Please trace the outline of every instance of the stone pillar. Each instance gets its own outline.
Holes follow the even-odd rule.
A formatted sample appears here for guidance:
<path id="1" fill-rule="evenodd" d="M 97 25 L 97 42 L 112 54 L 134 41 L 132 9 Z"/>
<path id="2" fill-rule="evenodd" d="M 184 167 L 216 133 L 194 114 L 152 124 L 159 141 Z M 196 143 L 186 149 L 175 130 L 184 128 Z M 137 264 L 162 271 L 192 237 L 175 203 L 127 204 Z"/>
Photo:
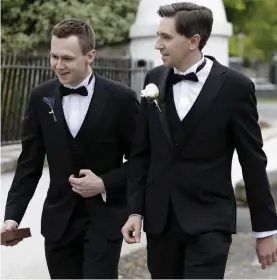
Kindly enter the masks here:
<path id="1" fill-rule="evenodd" d="M 162 64 L 161 57 L 159 51 L 155 50 L 154 47 L 156 39 L 156 33 L 160 18 L 157 13 L 159 6 L 176 2 L 181 2 L 184 0 L 140 0 L 136 17 L 136 19 L 130 30 L 130 38 L 131 40 L 130 51 L 132 59 L 139 59 L 152 60 L 155 66 Z M 212 10 L 214 18 L 214 23 L 211 36 L 207 44 L 203 50 L 204 54 L 213 56 L 220 62 L 225 65 L 229 65 L 229 44 L 228 39 L 232 32 L 232 25 L 227 22 L 225 9 L 222 0 L 194 0 L 189 2 L 205 6 Z"/>
<path id="2" fill-rule="evenodd" d="M 229 57 L 229 67 L 239 72 L 242 72 L 243 68 L 243 59 L 240 57 Z"/>

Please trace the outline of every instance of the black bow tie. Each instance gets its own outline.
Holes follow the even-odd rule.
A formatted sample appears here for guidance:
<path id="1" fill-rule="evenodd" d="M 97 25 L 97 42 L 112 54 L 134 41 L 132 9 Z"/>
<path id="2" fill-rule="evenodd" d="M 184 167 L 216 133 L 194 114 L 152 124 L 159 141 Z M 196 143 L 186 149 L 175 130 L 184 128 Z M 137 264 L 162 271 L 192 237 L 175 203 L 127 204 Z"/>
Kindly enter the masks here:
<path id="1" fill-rule="evenodd" d="M 61 94 L 63 97 L 71 94 L 78 94 L 82 96 L 86 96 L 88 95 L 87 88 L 84 86 L 82 86 L 78 88 L 74 89 L 68 88 L 63 85 L 62 86 L 61 84 L 60 89 Z"/>
<path id="2" fill-rule="evenodd" d="M 203 63 L 197 67 L 199 68 L 196 69 L 196 73 L 191 72 L 185 75 L 176 74 L 171 72 L 170 79 L 173 85 L 178 83 L 183 80 L 188 80 L 192 81 L 197 82 L 199 81 L 197 75 L 195 74 L 198 72 L 202 69 L 203 69 L 206 64 L 206 58 Z"/>
<path id="3" fill-rule="evenodd" d="M 82 96 L 88 96 L 88 92 L 86 87 L 84 86 L 82 86 L 78 88 L 73 89 L 63 86 L 65 85 L 60 85 L 60 89 L 61 95 L 62 97 L 72 94 L 78 94 Z M 93 74 L 92 74 L 89 79 L 88 85 L 89 85 L 93 77 Z"/>

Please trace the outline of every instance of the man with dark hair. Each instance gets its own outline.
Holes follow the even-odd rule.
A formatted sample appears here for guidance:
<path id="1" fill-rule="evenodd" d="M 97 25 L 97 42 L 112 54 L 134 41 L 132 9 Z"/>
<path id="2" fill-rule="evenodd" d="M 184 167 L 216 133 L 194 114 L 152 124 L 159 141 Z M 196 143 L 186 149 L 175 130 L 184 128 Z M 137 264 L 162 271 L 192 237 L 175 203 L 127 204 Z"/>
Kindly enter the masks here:
<path id="1" fill-rule="evenodd" d="M 72 19 L 62 22 L 55 26 L 52 33 L 51 48 L 51 66 L 58 78 L 44 83 L 32 90 L 24 124 L 22 147 L 13 182 L 8 194 L 3 231 L 13 230 L 17 228 L 34 193 L 41 175 L 46 153 L 50 172 L 50 185 L 43 209 L 41 224 L 42 234 L 45 238 L 45 249 L 47 264 L 51 278 L 68 279 L 118 279 L 118 265 L 122 243 L 121 229 L 127 217 L 126 206 L 126 192 L 129 164 L 122 162 L 124 156 L 128 160 L 138 109 L 136 93 L 125 85 L 107 79 L 93 72 L 90 66 L 95 57 L 95 35 L 90 26 L 80 20 Z M 5 243 L 7 245 L 16 245 L 20 240 Z"/>
<path id="2" fill-rule="evenodd" d="M 253 230 L 256 238 L 256 247 L 258 256 L 263 268 L 276 261 L 276 243 L 273 235 L 277 232 L 277 215 L 266 172 L 266 156 L 262 149 L 262 138 L 259 125 L 254 86 L 250 79 L 220 64 L 214 57 L 202 55 L 202 51 L 212 31 L 213 17 L 212 13 L 208 8 L 190 3 L 175 3 L 160 7 L 158 14 L 162 17 L 157 32 L 156 48 L 162 55 L 163 65 L 153 69 L 146 75 L 137 130 L 135 134 L 131 158 L 130 176 L 128 186 L 129 218 L 122 230 L 124 238 L 128 243 L 139 242 L 142 220 L 147 237 L 148 267 L 152 278 L 171 278 L 212 279 L 223 278 L 232 235 L 236 230 L 236 205 L 231 178 L 231 167 L 234 150 L 237 150 L 244 177 Z"/>

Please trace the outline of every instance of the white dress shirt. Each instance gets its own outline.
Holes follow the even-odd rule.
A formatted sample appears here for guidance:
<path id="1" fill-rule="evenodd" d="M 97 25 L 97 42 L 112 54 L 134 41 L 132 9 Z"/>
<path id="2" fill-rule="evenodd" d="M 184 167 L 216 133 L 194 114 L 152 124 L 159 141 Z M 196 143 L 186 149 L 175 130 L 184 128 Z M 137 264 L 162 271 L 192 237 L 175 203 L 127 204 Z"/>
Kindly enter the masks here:
<path id="1" fill-rule="evenodd" d="M 75 138 L 77 134 L 81 127 L 86 115 L 94 92 L 95 80 L 95 75 L 89 84 L 88 84 L 91 73 L 86 79 L 76 86 L 73 86 L 66 84 L 64 86 L 72 89 L 77 88 L 84 86 L 87 88 L 88 94 L 87 96 L 82 96 L 78 94 L 71 94 L 63 97 L 62 101 L 64 114 L 68 127 L 73 137 Z M 105 203 L 106 201 L 106 192 L 101 194 Z"/>
<path id="2" fill-rule="evenodd" d="M 197 98 L 211 70 L 213 63 L 214 62 L 206 57 L 206 64 L 203 69 L 196 73 L 199 81 L 197 82 L 187 80 L 183 80 L 173 86 L 174 100 L 177 112 L 181 121 L 187 114 L 193 105 Z M 174 68 L 174 73 L 182 75 L 185 75 L 191 72 L 195 72 L 199 65 L 203 63 L 205 58 L 204 57 L 198 62 L 192 66 L 185 72 L 181 72 Z M 277 229 L 272 231 L 260 232 L 253 232 L 253 236 L 256 238 L 261 238 L 272 235 L 277 234 Z"/>
<path id="3" fill-rule="evenodd" d="M 87 113 L 94 91 L 95 80 L 94 76 L 89 84 L 88 84 L 91 73 L 85 80 L 78 85 L 74 87 L 70 85 L 65 84 L 64 86 L 72 89 L 82 87 L 80 86 L 84 86 L 87 88 L 88 94 L 87 96 L 82 96 L 78 94 L 71 94 L 63 97 L 62 102 L 65 119 L 67 123 L 69 129 L 73 137 L 75 138 L 77 134 L 80 129 L 83 122 Z"/>

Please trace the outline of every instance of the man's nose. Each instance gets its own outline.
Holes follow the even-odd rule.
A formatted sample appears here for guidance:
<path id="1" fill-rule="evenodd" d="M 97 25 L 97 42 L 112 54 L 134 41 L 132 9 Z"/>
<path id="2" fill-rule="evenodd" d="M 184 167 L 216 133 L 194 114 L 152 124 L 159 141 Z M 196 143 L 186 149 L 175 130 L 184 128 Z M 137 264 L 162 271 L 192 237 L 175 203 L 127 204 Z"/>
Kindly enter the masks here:
<path id="1" fill-rule="evenodd" d="M 60 59 L 57 61 L 56 68 L 57 69 L 63 69 L 64 67 L 64 66 L 61 60 Z"/>
<path id="2" fill-rule="evenodd" d="M 160 45 L 157 40 L 155 44 L 155 49 L 158 50 L 160 49 Z"/>
<path id="3" fill-rule="evenodd" d="M 163 49 L 163 45 L 161 44 L 159 40 L 157 40 L 155 44 L 155 49 L 159 50 Z"/>

